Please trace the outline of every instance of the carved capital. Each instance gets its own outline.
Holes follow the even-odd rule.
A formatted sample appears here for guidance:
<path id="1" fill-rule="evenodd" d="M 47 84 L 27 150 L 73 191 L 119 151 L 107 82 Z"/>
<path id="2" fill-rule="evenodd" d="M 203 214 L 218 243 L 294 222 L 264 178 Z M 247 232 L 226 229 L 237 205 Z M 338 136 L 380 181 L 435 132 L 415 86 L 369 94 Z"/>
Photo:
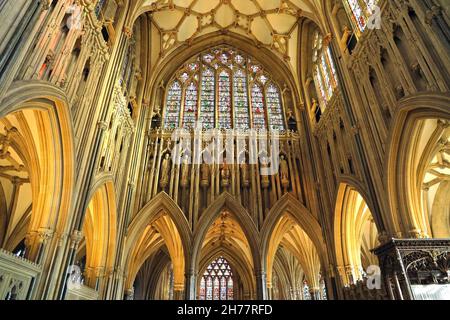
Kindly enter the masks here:
<path id="1" fill-rule="evenodd" d="M 72 249 L 76 249 L 83 238 L 83 233 L 81 231 L 77 230 L 74 230 L 71 236 L 71 247 Z"/>

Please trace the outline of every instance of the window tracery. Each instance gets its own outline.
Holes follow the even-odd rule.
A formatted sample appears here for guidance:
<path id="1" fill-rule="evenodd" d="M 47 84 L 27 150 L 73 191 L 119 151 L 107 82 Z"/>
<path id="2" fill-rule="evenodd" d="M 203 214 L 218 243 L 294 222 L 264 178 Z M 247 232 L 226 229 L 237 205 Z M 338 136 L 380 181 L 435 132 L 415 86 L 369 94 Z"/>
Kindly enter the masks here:
<path id="1" fill-rule="evenodd" d="M 200 282 L 200 300 L 212 300 L 216 301 L 223 300 L 233 300 L 234 296 L 233 285 L 233 274 L 230 266 L 225 258 L 219 257 L 208 266 Z"/>
<path id="2" fill-rule="evenodd" d="M 178 128 L 193 129 L 196 121 L 201 121 L 203 130 L 216 128 L 224 130 L 229 129 L 247 130 L 252 128 L 260 130 L 265 129 L 272 130 L 285 131 L 285 117 L 283 111 L 282 93 L 278 86 L 260 64 L 252 58 L 229 47 L 225 46 L 215 48 L 201 54 L 186 63 L 176 74 L 168 86 L 165 99 L 164 129 L 171 130 Z"/>
<path id="3" fill-rule="evenodd" d="M 332 98 L 338 86 L 336 70 L 329 45 L 324 40 L 318 31 L 314 35 L 313 52 L 313 65 L 314 81 L 319 101 L 319 105 L 322 113 L 324 112 L 329 102 Z"/>

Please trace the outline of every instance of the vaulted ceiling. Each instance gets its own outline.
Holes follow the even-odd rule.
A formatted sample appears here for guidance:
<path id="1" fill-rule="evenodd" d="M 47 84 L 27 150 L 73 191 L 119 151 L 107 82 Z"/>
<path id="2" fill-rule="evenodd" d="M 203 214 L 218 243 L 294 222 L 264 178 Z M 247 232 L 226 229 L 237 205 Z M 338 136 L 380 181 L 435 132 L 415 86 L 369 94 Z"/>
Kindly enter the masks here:
<path id="1" fill-rule="evenodd" d="M 320 1 L 316 0 L 141 0 L 135 9 L 136 16 L 146 12 L 150 14 L 153 28 L 157 31 L 152 32 L 153 38 L 158 37 L 158 45 L 161 57 L 183 44 L 191 44 L 196 38 L 217 32 L 224 32 L 235 33 L 248 38 L 257 45 L 269 48 L 287 60 L 297 59 L 298 21 L 303 17 L 314 19 Z"/>

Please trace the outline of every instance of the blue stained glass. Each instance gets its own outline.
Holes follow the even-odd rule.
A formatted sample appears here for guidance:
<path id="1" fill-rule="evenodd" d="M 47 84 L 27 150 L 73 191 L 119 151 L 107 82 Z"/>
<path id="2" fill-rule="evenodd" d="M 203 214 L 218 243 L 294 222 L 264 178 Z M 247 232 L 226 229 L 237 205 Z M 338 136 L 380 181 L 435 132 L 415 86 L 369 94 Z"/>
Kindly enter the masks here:
<path id="1" fill-rule="evenodd" d="M 265 129 L 266 127 L 265 107 L 264 100 L 264 95 L 261 86 L 255 83 L 256 84 L 253 84 L 251 92 L 252 96 L 252 108 L 253 124 L 253 128 L 258 130 Z"/>
<path id="2" fill-rule="evenodd" d="M 249 113 L 248 95 L 247 78 L 246 74 L 240 69 L 235 72 L 234 77 L 234 93 L 235 115 L 235 128 L 245 130 L 250 128 Z"/>
<path id="3" fill-rule="evenodd" d="M 178 81 L 174 81 L 170 87 L 167 95 L 166 106 L 165 125 L 165 129 L 172 130 L 178 128 L 181 105 L 182 89 L 180 84 Z"/>
<path id="4" fill-rule="evenodd" d="M 215 74 L 213 70 L 209 68 L 205 68 L 202 74 L 202 80 L 201 91 L 202 89 L 201 98 L 201 120 L 203 124 L 203 129 L 211 129 L 215 127 Z"/>
<path id="5" fill-rule="evenodd" d="M 231 112 L 232 108 L 231 95 L 231 81 L 229 73 L 226 71 L 221 71 L 219 75 L 219 84 L 218 82 L 219 90 L 219 100 L 218 104 L 219 110 L 219 121 L 218 125 L 219 129 L 232 129 L 232 123 Z"/>
<path id="6" fill-rule="evenodd" d="M 281 99 L 279 91 L 277 87 L 272 83 L 267 87 L 266 99 L 267 103 L 268 117 L 271 130 L 283 131 L 285 127 L 284 124 L 284 118 L 282 109 L 281 104 Z"/>
<path id="7" fill-rule="evenodd" d="M 184 106 L 183 123 L 183 127 L 187 129 L 191 129 L 194 127 L 197 116 L 198 91 L 197 86 L 194 82 L 191 82 L 186 89 L 185 96 Z"/>

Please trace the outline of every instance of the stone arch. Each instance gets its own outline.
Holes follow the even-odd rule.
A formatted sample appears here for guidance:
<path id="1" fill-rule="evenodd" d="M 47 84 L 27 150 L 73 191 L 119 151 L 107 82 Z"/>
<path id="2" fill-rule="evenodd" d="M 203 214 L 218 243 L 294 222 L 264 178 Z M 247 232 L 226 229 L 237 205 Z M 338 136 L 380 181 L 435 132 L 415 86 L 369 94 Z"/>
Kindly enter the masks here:
<path id="1" fill-rule="evenodd" d="M 86 209 L 86 214 L 84 222 L 83 231 L 85 237 L 86 249 L 86 283 L 92 287 L 96 286 L 96 280 L 101 274 L 109 269 L 112 269 L 114 265 L 117 246 L 117 215 L 116 194 L 113 182 L 110 180 L 93 188 L 94 192 L 90 197 L 89 205 Z"/>
<path id="2" fill-rule="evenodd" d="M 295 103 L 302 101 L 300 93 L 300 85 L 292 70 L 292 67 L 273 52 L 266 48 L 257 48 L 244 36 L 238 34 L 230 33 L 225 34 L 220 32 L 214 32 L 197 38 L 196 41 L 189 46 L 184 45 L 180 46 L 165 56 L 155 68 L 153 74 L 148 83 L 150 105 L 157 105 L 161 103 L 157 100 L 159 97 L 158 92 L 161 83 L 167 84 L 172 77 L 183 64 L 186 61 L 205 50 L 216 46 L 225 45 L 236 48 L 258 60 L 267 70 L 271 70 L 271 74 L 276 83 L 281 84 L 286 84 L 291 94 L 291 101 Z M 291 109 L 295 110 L 294 105 Z"/>
<path id="3" fill-rule="evenodd" d="M 243 206 L 232 196 L 226 192 L 220 195 L 203 213 L 197 224 L 194 234 L 192 250 L 192 262 L 191 260 L 193 270 L 198 270 L 202 245 L 206 235 L 213 222 L 217 219 L 224 210 L 228 210 L 237 221 L 244 232 L 248 242 L 252 256 L 255 270 L 261 270 L 261 265 L 259 259 L 259 233 L 253 220 Z"/>
<path id="4" fill-rule="evenodd" d="M 378 230 L 372 216 L 372 212 L 368 204 L 366 194 L 361 187 L 342 182 L 338 190 L 336 201 L 334 219 L 334 242 L 337 268 L 345 285 L 353 284 L 364 277 L 362 258 L 363 253 L 367 265 L 378 264 L 376 257 L 369 252 L 378 245 Z"/>
<path id="5" fill-rule="evenodd" d="M 295 197 L 290 194 L 286 194 L 278 201 L 270 211 L 263 225 L 261 232 L 261 240 L 262 260 L 264 266 L 267 256 L 269 243 L 274 229 L 279 220 L 287 213 L 291 215 L 313 242 L 320 256 L 321 262 L 324 266 L 328 266 L 328 257 L 326 253 L 325 242 L 322 235 L 322 229 L 317 220 L 308 209 L 303 206 Z"/>
<path id="6" fill-rule="evenodd" d="M 389 223 L 391 234 L 400 237 L 432 237 L 431 227 L 424 209 L 420 194 L 427 166 L 436 153 L 438 145 L 442 137 L 438 131 L 442 134 L 446 129 L 450 120 L 450 112 L 448 107 L 450 103 L 450 96 L 443 94 L 420 94 L 403 99 L 399 104 L 394 119 L 392 132 L 389 139 L 388 150 L 385 160 L 385 184 L 388 196 L 388 204 L 391 214 L 386 219 Z M 441 126 L 441 130 L 424 128 L 424 121 L 437 121 L 437 125 Z M 424 136 L 428 134 L 428 143 L 423 142 Z M 447 124 L 438 122 L 443 119 Z"/>
<path id="7" fill-rule="evenodd" d="M 323 272 L 328 268 L 328 256 L 326 252 L 325 245 L 320 225 L 316 219 L 295 197 L 290 194 L 286 194 L 279 200 L 271 210 L 263 225 L 261 233 L 261 238 L 262 264 L 267 275 L 267 279 L 270 285 L 272 276 L 273 266 L 278 247 L 289 229 L 297 227 L 298 229 L 297 235 L 305 241 L 301 242 L 310 249 L 313 257 L 316 253 Z M 281 230 L 278 228 L 283 219 L 293 219 L 290 224 Z M 309 279 L 314 281 L 319 279 Z M 310 276 L 313 273 L 311 269 Z M 297 258 L 301 257 L 297 254 Z"/>
<path id="8" fill-rule="evenodd" d="M 187 220 L 183 212 L 179 207 L 165 192 L 161 192 L 139 211 L 133 219 L 128 229 L 124 251 L 122 262 L 127 273 L 129 273 L 125 286 L 131 287 L 135 277 L 140 267 L 145 261 L 141 261 L 130 270 L 133 264 L 133 255 L 137 254 L 137 247 L 140 237 L 145 236 L 145 232 L 148 226 L 157 224 L 156 228 L 161 235 L 161 239 L 154 243 L 153 247 L 142 253 L 148 257 L 152 254 L 165 243 L 167 247 L 173 263 L 175 279 L 181 291 L 181 282 L 184 282 L 184 277 L 188 264 L 191 253 L 191 248 L 192 234 Z M 178 233 L 171 237 L 169 231 L 165 232 L 166 229 Z"/>
<path id="9" fill-rule="evenodd" d="M 49 84 L 43 84 L 36 81 L 21 81 L 13 83 L 0 104 L 0 118 L 5 119 L 9 125 L 19 126 L 14 143 L 21 149 L 21 156 L 29 167 L 29 171 L 32 194 L 32 208 L 27 237 L 27 246 L 29 247 L 28 258 L 32 260 L 36 259 L 40 244 L 40 238 L 53 239 L 54 233 L 63 234 L 68 232 L 74 180 L 75 161 L 73 133 L 71 122 L 70 106 L 62 90 Z"/>

